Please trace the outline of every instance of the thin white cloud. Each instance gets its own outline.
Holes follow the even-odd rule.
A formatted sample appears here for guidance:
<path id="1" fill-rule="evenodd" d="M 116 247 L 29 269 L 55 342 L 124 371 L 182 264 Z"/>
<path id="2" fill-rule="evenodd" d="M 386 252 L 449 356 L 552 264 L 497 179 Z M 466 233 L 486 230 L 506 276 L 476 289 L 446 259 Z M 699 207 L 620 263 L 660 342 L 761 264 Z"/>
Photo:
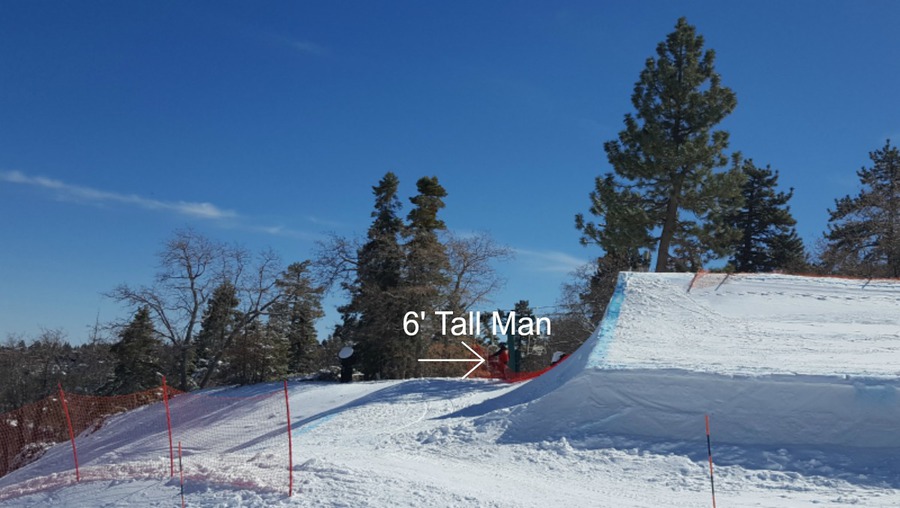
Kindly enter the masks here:
<path id="1" fill-rule="evenodd" d="M 265 37 L 279 44 L 290 48 L 300 53 L 320 57 L 325 56 L 329 54 L 329 50 L 325 47 L 319 44 L 305 40 L 298 40 L 288 36 L 267 34 Z"/>
<path id="2" fill-rule="evenodd" d="M 250 228 L 254 231 L 261 232 L 273 236 L 306 240 L 317 240 L 321 238 L 321 235 L 306 232 L 279 225 L 274 226 L 254 226 Z"/>
<path id="3" fill-rule="evenodd" d="M 529 260 L 529 263 L 536 265 L 538 270 L 543 271 L 568 273 L 578 269 L 590 261 L 576 257 L 559 251 L 545 250 L 547 251 L 537 251 L 517 248 L 513 250 L 523 258 Z"/>
<path id="4" fill-rule="evenodd" d="M 347 226 L 344 223 L 311 215 L 308 215 L 304 218 L 309 222 L 316 225 L 321 226 L 340 228 Z"/>
<path id="5" fill-rule="evenodd" d="M 327 54 L 327 50 L 322 46 L 318 44 L 307 41 L 288 41 L 290 46 L 294 49 L 300 52 L 317 56 L 323 56 Z"/>
<path id="6" fill-rule="evenodd" d="M 164 201 L 148 198 L 133 194 L 124 194 L 71 184 L 59 180 L 37 176 L 31 176 L 19 171 L 0 171 L 0 182 L 5 182 L 42 188 L 56 192 L 58 198 L 84 203 L 117 203 L 153 211 L 169 212 L 196 219 L 216 221 L 220 227 L 240 229 L 274 236 L 308 240 L 316 240 L 321 236 L 281 225 L 263 225 L 232 210 L 224 209 L 207 202 Z M 320 219 L 324 224 L 330 221 Z"/>
<path id="7" fill-rule="evenodd" d="M 216 220 L 237 218 L 238 214 L 231 210 L 222 209 L 211 203 L 205 202 L 187 202 L 183 201 L 169 202 L 144 197 L 134 194 L 124 194 L 71 184 L 62 181 L 39 176 L 35 177 L 27 175 L 19 171 L 0 171 L 0 180 L 16 184 L 27 185 L 56 191 L 60 197 L 95 203 L 118 203 L 140 207 L 145 209 L 167 211 L 194 218 Z"/>

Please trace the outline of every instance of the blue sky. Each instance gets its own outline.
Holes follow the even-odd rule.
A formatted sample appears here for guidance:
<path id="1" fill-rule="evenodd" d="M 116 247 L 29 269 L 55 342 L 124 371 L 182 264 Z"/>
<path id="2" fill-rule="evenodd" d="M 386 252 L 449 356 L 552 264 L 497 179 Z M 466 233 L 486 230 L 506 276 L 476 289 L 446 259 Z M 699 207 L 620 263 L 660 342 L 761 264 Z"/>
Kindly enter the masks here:
<path id="1" fill-rule="evenodd" d="M 12 334 L 36 335 L 41 328 L 62 328 L 73 342 L 80 342 L 97 316 L 103 322 L 127 316 L 127 311 L 101 295 L 120 283 L 149 284 L 159 248 L 175 229 L 190 226 L 213 238 L 257 250 L 272 246 L 288 263 L 310 257 L 316 241 L 330 232 L 347 236 L 363 234 L 370 223 L 371 188 L 387 170 L 398 174 L 406 207 L 418 177 L 436 175 L 449 193 L 442 217 L 454 232 L 486 231 L 519 253 L 515 261 L 499 267 L 509 282 L 493 305 L 507 308 L 521 298 L 537 306 L 553 305 L 568 271 L 598 255 L 598 249 L 580 247 L 572 216 L 587 210 L 594 177 L 610 170 L 601 145 L 621 131 L 623 114 L 631 111 L 630 93 L 646 60 L 683 14 L 717 53 L 717 71 L 738 96 L 738 108 L 721 126 L 731 132 L 731 149 L 780 170 L 782 186 L 796 188 L 792 206 L 801 236 L 810 245 L 822 236 L 833 199 L 857 191 L 856 171 L 888 137 L 900 141 L 900 65 L 900 3 L 890 1 L 830 2 L 481 2 L 53 2 L 9 0 L 0 7 L 0 337 Z M 332 296 L 323 328 L 333 324 L 339 296 Z"/>

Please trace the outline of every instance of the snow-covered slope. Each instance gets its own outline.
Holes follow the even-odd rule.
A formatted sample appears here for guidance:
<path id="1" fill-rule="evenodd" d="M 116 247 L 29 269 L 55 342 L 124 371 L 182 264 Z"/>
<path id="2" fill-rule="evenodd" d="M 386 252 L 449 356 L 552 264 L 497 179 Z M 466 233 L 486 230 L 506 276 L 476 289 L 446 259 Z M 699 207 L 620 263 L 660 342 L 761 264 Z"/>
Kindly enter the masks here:
<path id="1" fill-rule="evenodd" d="M 230 475 L 250 474 L 221 458 L 231 450 L 252 450 L 254 458 L 278 454 L 284 440 L 271 438 L 263 427 L 274 417 L 265 397 L 225 416 L 203 420 L 209 435 L 229 436 L 229 443 L 207 440 L 190 450 L 197 467 L 185 486 L 188 506 L 444 507 L 448 506 L 529 507 L 565 506 L 640 507 L 711 505 L 703 414 L 711 415 L 717 498 L 720 506 L 900 506 L 900 467 L 896 429 L 900 418 L 897 395 L 900 342 L 900 286 L 894 283 L 774 276 L 707 276 L 690 285 L 692 276 L 676 274 L 626 274 L 601 327 L 579 350 L 544 376 L 517 386 L 477 380 L 430 379 L 345 385 L 290 383 L 296 487 L 294 497 L 260 488 L 261 478 L 249 478 L 245 485 L 222 486 Z M 107 468 L 100 480 L 75 484 L 65 479 L 71 451 L 61 444 L 36 462 L 0 480 L 0 506 L 177 506 L 180 502 L 178 482 L 129 474 L 166 464 L 167 447 L 134 438 L 155 408 L 149 407 L 114 418 L 96 433 L 78 438 L 85 457 L 116 457 L 130 469 Z M 219 391 L 227 397 L 278 391 L 279 385 L 264 385 Z"/>

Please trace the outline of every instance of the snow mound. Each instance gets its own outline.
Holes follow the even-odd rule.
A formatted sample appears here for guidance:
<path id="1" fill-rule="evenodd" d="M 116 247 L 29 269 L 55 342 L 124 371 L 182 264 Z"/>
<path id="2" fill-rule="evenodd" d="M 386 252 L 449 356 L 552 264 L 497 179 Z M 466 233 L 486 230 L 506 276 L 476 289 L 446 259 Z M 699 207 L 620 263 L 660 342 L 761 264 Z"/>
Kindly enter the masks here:
<path id="1" fill-rule="evenodd" d="M 772 275 L 708 275 L 697 281 L 692 274 L 623 273 L 602 324 L 584 345 L 557 369 L 480 408 L 470 408 L 469 416 L 526 403 L 512 411 L 503 442 L 533 442 L 563 438 L 584 442 L 616 436 L 663 442 L 705 441 L 704 414 L 710 414 L 716 443 L 771 448 L 798 446 L 834 450 L 864 450 L 864 456 L 895 457 L 900 449 L 900 436 L 895 427 L 900 418 L 900 376 L 900 283 Z"/>

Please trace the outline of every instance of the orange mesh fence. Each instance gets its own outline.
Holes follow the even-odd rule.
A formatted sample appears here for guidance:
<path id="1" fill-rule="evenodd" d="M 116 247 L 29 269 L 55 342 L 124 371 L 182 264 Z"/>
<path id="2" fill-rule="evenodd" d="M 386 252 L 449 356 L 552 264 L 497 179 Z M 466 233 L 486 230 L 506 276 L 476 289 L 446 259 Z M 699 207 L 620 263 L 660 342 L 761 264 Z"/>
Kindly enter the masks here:
<path id="1" fill-rule="evenodd" d="M 54 444 L 66 441 L 70 438 L 68 424 L 59 393 L 50 396 L 7 413 L 0 415 L 0 477 L 5 475 L 38 459 Z M 105 420 L 111 416 L 162 400 L 163 396 L 162 388 L 161 387 L 126 395 L 101 397 L 65 393 L 73 434 L 90 433 L 100 428 Z M 169 388 L 170 392 L 181 393 Z"/>
<path id="2" fill-rule="evenodd" d="M 523 382 L 538 377 L 551 370 L 565 360 L 569 356 L 565 356 L 560 360 L 553 364 L 537 371 L 515 372 L 508 373 L 504 380 L 509 383 Z"/>
<path id="3" fill-rule="evenodd" d="M 429 358 L 461 358 L 467 360 L 442 363 L 431 363 L 423 368 L 422 375 L 426 377 L 460 377 L 469 372 L 477 361 L 468 349 L 464 348 L 459 342 L 436 342 L 429 347 L 425 355 Z M 535 378 L 552 369 L 556 364 L 550 365 L 540 370 L 515 372 L 508 368 L 503 368 L 499 363 L 496 357 L 492 357 L 492 351 L 476 340 L 469 339 L 464 342 L 485 361 L 466 377 L 471 378 L 494 379 L 510 382 L 519 382 Z M 470 358 L 473 363 L 468 363 Z"/>
<path id="4" fill-rule="evenodd" d="M 0 477 L 35 460 L 44 454 L 49 447 L 68 438 L 68 432 L 61 406 L 57 397 L 51 396 L 7 413 L 0 415 Z"/>
<path id="5" fill-rule="evenodd" d="M 510 383 L 523 382 L 538 377 L 552 369 L 561 362 L 559 361 L 542 369 L 534 371 L 526 371 L 514 372 L 510 368 L 502 366 L 495 358 L 491 358 L 491 353 L 483 346 L 478 344 L 471 346 L 480 356 L 486 360 L 479 368 L 472 372 L 469 377 L 474 378 L 496 379 Z M 568 356 L 566 355 L 563 360 Z"/>
<path id="6" fill-rule="evenodd" d="M 197 393 L 183 393 L 164 386 L 135 394 L 109 397 L 86 396 L 73 394 L 55 395 L 0 416 L 0 473 L 0 501 L 80 481 L 138 479 L 168 479 L 184 475 L 185 482 L 213 483 L 291 493 L 292 485 L 287 413 L 287 386 L 262 385 L 231 390 L 214 390 Z M 182 446 L 181 470 L 175 451 L 179 441 Z M 41 461 L 27 468 L 20 469 L 42 457 Z M 74 437 L 70 442 L 69 419 Z"/>

